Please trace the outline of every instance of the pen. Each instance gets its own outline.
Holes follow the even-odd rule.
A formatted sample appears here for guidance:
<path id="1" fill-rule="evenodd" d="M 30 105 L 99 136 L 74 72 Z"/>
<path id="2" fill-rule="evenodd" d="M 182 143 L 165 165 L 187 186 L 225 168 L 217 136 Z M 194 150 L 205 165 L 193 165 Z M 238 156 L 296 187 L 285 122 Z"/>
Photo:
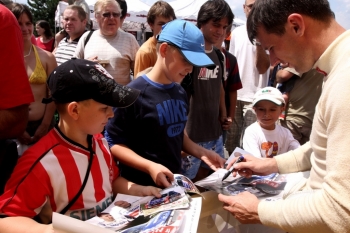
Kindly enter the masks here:
<path id="1" fill-rule="evenodd" d="M 241 162 L 244 160 L 244 156 L 240 155 L 242 156 L 239 156 L 239 157 L 232 166 L 223 177 L 222 180 L 223 181 L 233 172 L 234 168 L 234 164 Z"/>

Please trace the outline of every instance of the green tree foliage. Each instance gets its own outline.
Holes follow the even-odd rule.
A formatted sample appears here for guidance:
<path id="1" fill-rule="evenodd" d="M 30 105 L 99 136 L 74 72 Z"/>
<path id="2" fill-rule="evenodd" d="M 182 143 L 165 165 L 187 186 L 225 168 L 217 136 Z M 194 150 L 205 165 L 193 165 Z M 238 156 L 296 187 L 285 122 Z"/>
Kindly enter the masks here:
<path id="1" fill-rule="evenodd" d="M 38 21 L 39 20 L 44 20 L 48 21 L 53 32 L 55 31 L 55 25 L 54 21 L 55 17 L 55 13 L 59 0 L 27 0 L 27 2 L 30 8 L 34 18 L 34 23 Z"/>

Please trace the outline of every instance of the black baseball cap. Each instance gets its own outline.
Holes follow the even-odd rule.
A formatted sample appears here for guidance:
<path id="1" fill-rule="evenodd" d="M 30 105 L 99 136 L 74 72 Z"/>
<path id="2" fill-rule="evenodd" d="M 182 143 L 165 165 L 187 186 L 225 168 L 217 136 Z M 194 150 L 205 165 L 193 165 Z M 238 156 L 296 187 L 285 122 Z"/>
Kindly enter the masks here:
<path id="1" fill-rule="evenodd" d="M 49 88 L 51 92 L 51 100 L 60 103 L 67 103 L 75 101 L 81 101 L 91 99 L 106 105 L 116 107 L 127 107 L 135 102 L 139 95 L 140 91 L 136 89 L 118 84 L 108 72 L 99 64 L 88 60 L 80 59 L 72 59 L 58 66 L 50 75 L 47 82 Z"/>

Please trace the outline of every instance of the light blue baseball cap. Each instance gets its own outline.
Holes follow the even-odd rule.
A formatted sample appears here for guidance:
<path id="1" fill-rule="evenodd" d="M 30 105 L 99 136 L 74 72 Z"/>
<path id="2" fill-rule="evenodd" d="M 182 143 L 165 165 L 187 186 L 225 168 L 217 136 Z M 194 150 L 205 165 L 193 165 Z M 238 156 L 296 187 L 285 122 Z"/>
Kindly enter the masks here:
<path id="1" fill-rule="evenodd" d="M 202 32 L 192 23 L 181 19 L 177 19 L 169 22 L 167 24 L 163 25 L 162 30 L 158 36 L 158 42 L 166 42 L 177 47 L 181 52 L 186 59 L 190 63 L 194 66 L 201 67 L 206 67 L 213 70 L 216 66 L 212 60 L 206 55 L 204 47 L 204 38 Z"/>

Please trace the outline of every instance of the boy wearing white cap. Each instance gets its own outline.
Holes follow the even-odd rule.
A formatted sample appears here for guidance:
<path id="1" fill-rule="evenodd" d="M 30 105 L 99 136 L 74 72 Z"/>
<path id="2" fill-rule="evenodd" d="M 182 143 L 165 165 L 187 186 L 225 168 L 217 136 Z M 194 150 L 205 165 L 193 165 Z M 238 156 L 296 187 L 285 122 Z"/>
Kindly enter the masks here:
<path id="1" fill-rule="evenodd" d="M 193 24 L 184 20 L 174 20 L 164 25 L 158 38 L 156 63 L 150 72 L 137 78 L 127 85 L 141 91 L 140 95 L 134 104 L 125 109 L 115 108 L 114 112 L 115 116 L 107 123 L 105 136 L 111 148 L 112 154 L 120 161 L 121 175 L 127 179 L 146 185 L 156 185 L 162 187 L 168 187 L 174 179 L 172 174 L 181 172 L 181 150 L 192 154 L 206 163 L 214 170 L 223 166 L 225 160 L 213 151 L 207 150 L 199 146 L 189 139 L 184 130 L 187 120 L 188 108 L 188 100 L 186 92 L 179 84 L 187 74 L 191 72 L 194 66 L 205 67 L 210 67 L 214 65 L 211 59 L 204 52 L 204 39 L 200 30 Z"/>
<path id="2" fill-rule="evenodd" d="M 248 127 L 243 138 L 243 149 L 257 157 L 263 157 L 272 158 L 272 157 L 300 147 L 299 141 L 295 140 L 289 130 L 281 126 L 276 124 L 285 106 L 285 101 L 280 91 L 273 87 L 266 87 L 256 92 L 253 101 L 253 108 L 257 116 L 257 121 Z"/>

